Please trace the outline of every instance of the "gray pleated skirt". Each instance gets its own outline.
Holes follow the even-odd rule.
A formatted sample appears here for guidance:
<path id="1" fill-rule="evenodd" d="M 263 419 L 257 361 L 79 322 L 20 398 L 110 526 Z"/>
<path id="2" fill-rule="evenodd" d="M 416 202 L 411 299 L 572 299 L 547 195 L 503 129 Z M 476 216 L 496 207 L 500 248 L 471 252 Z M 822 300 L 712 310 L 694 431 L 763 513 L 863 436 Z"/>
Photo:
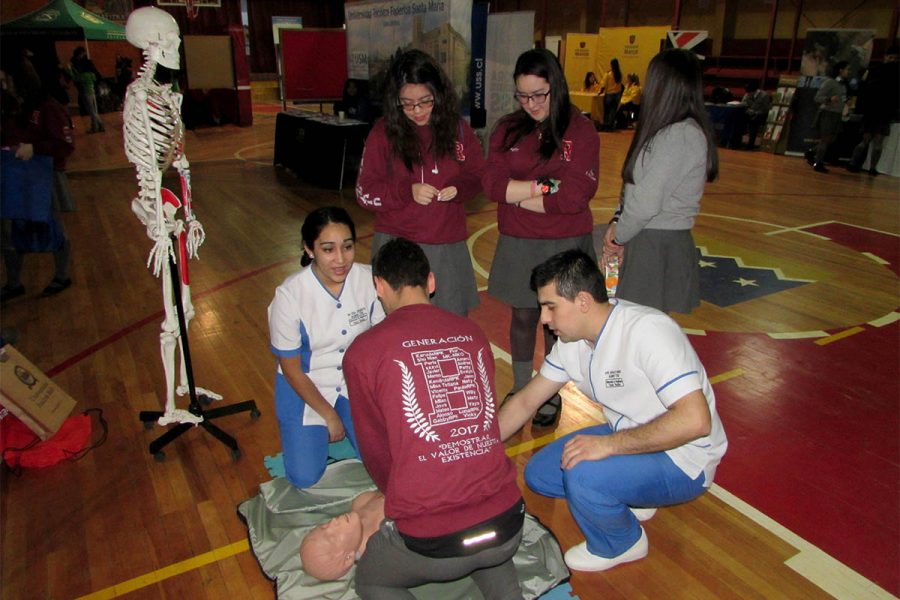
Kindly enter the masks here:
<path id="1" fill-rule="evenodd" d="M 596 259 L 591 234 L 559 239 L 530 239 L 514 237 L 501 234 L 492 263 L 489 280 L 488 293 L 492 296 L 515 308 L 538 308 L 537 295 L 529 288 L 532 269 L 557 253 L 575 248 L 580 249 Z"/>
<path id="2" fill-rule="evenodd" d="M 690 230 L 670 230 L 644 229 L 626 244 L 624 262 L 620 269 L 616 297 L 668 312 L 689 313 L 700 304 L 699 265 L 699 251 L 696 247 Z"/>
<path id="3" fill-rule="evenodd" d="M 450 312 L 466 317 L 469 311 L 480 304 L 471 258 L 465 240 L 451 244 L 418 244 L 423 250 L 429 262 L 430 267 L 435 276 L 436 290 L 431 299 L 432 304 Z M 372 246 L 372 257 L 386 243 L 396 236 L 375 231 Z"/>

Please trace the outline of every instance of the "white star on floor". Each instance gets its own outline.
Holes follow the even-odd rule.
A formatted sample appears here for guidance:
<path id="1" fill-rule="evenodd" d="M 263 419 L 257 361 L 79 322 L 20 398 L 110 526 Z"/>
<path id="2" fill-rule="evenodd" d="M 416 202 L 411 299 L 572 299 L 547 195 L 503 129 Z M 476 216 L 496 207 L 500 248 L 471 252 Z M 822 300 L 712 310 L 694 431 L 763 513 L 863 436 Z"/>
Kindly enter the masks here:
<path id="1" fill-rule="evenodd" d="M 717 266 L 715 262 L 709 261 L 705 261 L 701 259 L 699 261 L 699 266 L 702 268 L 716 268 Z"/>
<path id="2" fill-rule="evenodd" d="M 737 278 L 739 279 L 733 280 L 734 283 L 738 283 L 742 287 L 750 286 L 754 286 L 759 287 L 755 280 L 750 280 L 742 278 Z"/>

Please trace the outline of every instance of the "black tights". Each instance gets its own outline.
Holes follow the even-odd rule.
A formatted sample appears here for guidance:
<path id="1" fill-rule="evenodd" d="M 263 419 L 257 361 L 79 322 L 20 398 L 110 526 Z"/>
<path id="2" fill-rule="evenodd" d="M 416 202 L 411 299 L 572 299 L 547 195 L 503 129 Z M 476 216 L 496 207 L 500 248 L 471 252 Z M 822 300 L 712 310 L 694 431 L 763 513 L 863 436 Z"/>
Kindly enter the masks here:
<path id="1" fill-rule="evenodd" d="M 510 332 L 511 357 L 513 361 L 522 361 L 532 362 L 535 348 L 535 330 L 540 320 L 540 308 L 519 308 L 513 307 Z M 555 337 L 547 327 L 542 327 L 544 338 L 544 356 L 549 353 L 555 341 Z"/>

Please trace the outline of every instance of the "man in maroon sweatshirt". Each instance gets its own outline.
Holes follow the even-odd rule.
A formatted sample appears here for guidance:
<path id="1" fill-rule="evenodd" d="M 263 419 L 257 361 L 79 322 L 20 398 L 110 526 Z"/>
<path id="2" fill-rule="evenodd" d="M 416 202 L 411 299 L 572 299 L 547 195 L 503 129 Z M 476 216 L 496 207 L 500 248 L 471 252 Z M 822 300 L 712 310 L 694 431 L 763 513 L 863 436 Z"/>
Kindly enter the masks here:
<path id="1" fill-rule="evenodd" d="M 348 349 L 343 364 L 360 453 L 367 470 L 385 497 L 385 521 L 369 540 L 355 572 L 356 591 L 362 599 L 406 596 L 410 587 L 471 575 L 486 599 L 502 600 L 523 598 L 512 560 L 521 539 L 524 507 L 513 466 L 504 452 L 497 425 L 493 359 L 488 339 L 474 322 L 430 305 L 429 296 L 436 286 L 427 259 L 418 245 L 398 237 L 382 247 L 373 259 L 372 270 L 378 296 L 388 316 L 384 321 L 358 337 Z"/>

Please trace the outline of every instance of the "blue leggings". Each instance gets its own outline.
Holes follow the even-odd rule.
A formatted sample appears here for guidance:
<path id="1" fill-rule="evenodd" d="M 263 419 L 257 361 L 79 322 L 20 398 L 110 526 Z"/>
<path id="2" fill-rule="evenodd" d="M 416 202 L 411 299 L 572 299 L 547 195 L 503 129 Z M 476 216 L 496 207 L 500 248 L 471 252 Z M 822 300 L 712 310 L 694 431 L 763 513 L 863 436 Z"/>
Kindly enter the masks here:
<path id="1" fill-rule="evenodd" d="M 329 437 L 327 426 L 321 425 L 303 425 L 302 420 L 306 405 L 282 375 L 277 373 L 275 387 L 275 402 L 281 440 L 286 477 L 295 486 L 301 488 L 310 487 L 320 479 L 327 465 Z M 344 426 L 348 438 L 358 456 L 358 448 L 350 412 L 348 398 L 339 396 L 334 407 Z"/>
<path id="2" fill-rule="evenodd" d="M 595 555 L 608 558 L 620 555 L 636 543 L 641 534 L 641 527 L 629 507 L 655 507 L 681 503 L 694 499 L 704 492 L 705 477 L 702 473 L 693 481 L 663 452 L 644 454 L 612 456 L 598 461 L 583 461 L 568 471 L 560 467 L 563 448 L 566 442 L 576 435 L 609 435 L 613 431 L 607 424 L 582 429 L 562 437 L 537 453 L 528 463 L 525 470 L 525 481 L 533 491 L 546 496 L 566 499 L 571 514 L 586 538 L 588 550 Z"/>

